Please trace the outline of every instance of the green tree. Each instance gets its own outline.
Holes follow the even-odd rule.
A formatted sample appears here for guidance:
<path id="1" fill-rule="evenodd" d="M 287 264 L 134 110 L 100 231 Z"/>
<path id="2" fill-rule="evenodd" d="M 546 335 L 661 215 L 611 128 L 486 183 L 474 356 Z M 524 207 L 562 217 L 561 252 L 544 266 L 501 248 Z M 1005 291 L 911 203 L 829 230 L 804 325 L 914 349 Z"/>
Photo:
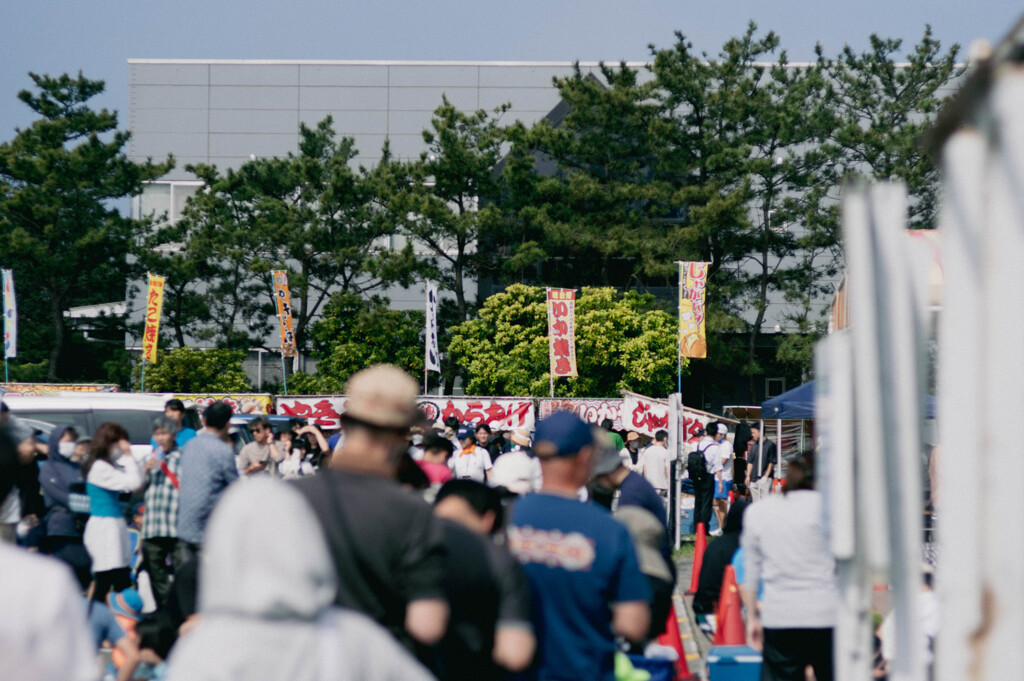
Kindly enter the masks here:
<path id="1" fill-rule="evenodd" d="M 675 389 L 677 341 L 675 318 L 656 307 L 653 296 L 630 292 L 621 293 L 610 287 L 582 289 L 576 304 L 576 351 L 579 377 L 555 380 L 555 394 L 561 396 L 596 397 L 617 396 L 624 389 L 662 397 Z M 455 362 L 466 369 L 468 376 L 467 393 L 501 395 L 547 395 L 549 390 L 547 321 L 544 288 L 516 284 L 484 301 L 478 317 L 456 327 L 448 350 Z"/>
<path id="2" fill-rule="evenodd" d="M 504 166 L 505 183 L 510 189 L 503 204 L 513 226 L 521 234 L 505 268 L 515 281 L 540 281 L 556 285 L 614 285 L 641 289 L 650 284 L 666 285 L 673 280 L 674 262 L 680 258 L 684 241 L 669 181 L 660 172 L 667 129 L 652 83 L 642 82 L 638 71 L 622 63 L 617 67 L 600 64 L 602 81 L 575 66 L 572 75 L 554 80 L 565 108 L 563 114 L 542 119 L 528 130 L 516 125 L 508 133 L 513 148 Z M 536 168 L 550 168 L 528 182 L 525 175 Z M 540 264 L 539 272 L 529 267 Z"/>
<path id="3" fill-rule="evenodd" d="M 146 229 L 147 222 L 126 218 L 115 205 L 119 200 L 142 193 L 143 183 L 166 173 L 174 165 L 171 157 L 161 164 L 131 162 L 124 152 L 131 134 L 117 129 L 117 113 L 90 108 L 89 100 L 104 90 L 104 83 L 79 76 L 30 74 L 36 91 L 22 90 L 17 97 L 41 117 L 24 130 L 18 129 L 13 140 L 0 144 L 0 248 L 18 283 L 24 338 L 32 338 L 37 350 L 26 358 L 32 361 L 44 359 L 41 348 L 48 350 L 48 380 L 53 380 L 67 372 L 77 373 L 78 367 L 67 367 L 63 360 L 69 336 L 63 312 L 72 306 L 123 300 L 131 267 L 127 258 L 131 242 Z"/>
<path id="4" fill-rule="evenodd" d="M 786 301 L 801 314 L 823 293 L 823 284 L 835 271 L 834 251 L 839 245 L 828 194 L 835 155 L 822 148 L 833 116 L 821 65 L 791 67 L 783 50 L 773 62 L 768 59 L 780 46 L 779 37 L 770 32 L 760 37 L 752 22 L 743 36 L 728 40 L 717 57 L 696 56 L 682 34 L 673 48 L 655 53 L 654 70 L 659 93 L 664 99 L 675 141 L 664 165 L 691 180 L 680 184 L 679 200 L 686 203 L 692 248 L 712 264 L 709 304 L 727 313 L 714 319 L 725 327 L 711 326 L 710 332 L 727 345 L 743 346 L 742 372 L 748 377 L 751 400 L 756 400 L 755 377 L 764 374 L 760 339 L 770 305 Z M 734 352 L 723 354 L 731 362 Z M 721 354 L 711 361 L 720 365 Z"/>
<path id="5" fill-rule="evenodd" d="M 169 227 L 162 241 L 169 244 L 184 239 L 186 257 L 200 260 L 206 275 L 189 293 L 201 292 L 209 305 L 208 317 L 215 323 L 210 339 L 229 348 L 261 344 L 272 325 L 270 270 L 288 270 L 296 338 L 300 350 L 306 350 L 309 329 L 334 290 L 364 295 L 394 283 L 409 286 L 417 265 L 411 245 L 397 251 L 379 243 L 394 231 L 377 200 L 377 170 L 354 169 L 349 165 L 357 153 L 352 138 L 337 138 L 330 116 L 312 128 L 300 123 L 298 152 L 282 158 L 251 159 L 236 170 L 221 171 L 207 164 L 186 167 L 203 181 L 204 187 L 186 203 L 181 224 Z M 380 166 L 388 167 L 387 157 Z"/>
<path id="6" fill-rule="evenodd" d="M 387 206 L 402 234 L 429 253 L 434 276 L 444 288 L 454 293 L 460 321 L 466 319 L 472 311 L 465 290 L 465 278 L 482 273 L 486 264 L 496 261 L 493 253 L 482 247 L 502 226 L 500 210 L 494 205 L 501 193 L 500 176 L 495 172 L 504 136 L 498 121 L 508 106 L 500 107 L 491 113 L 481 110 L 471 113 L 462 112 L 444 98 L 431 119 L 431 128 L 422 132 L 427 149 L 417 161 L 394 166 L 391 176 Z"/>
<path id="7" fill-rule="evenodd" d="M 920 41 L 901 59 L 902 41 L 870 35 L 870 50 L 858 54 L 847 45 L 835 59 L 824 56 L 821 46 L 817 47 L 818 65 L 824 72 L 830 85 L 829 98 L 833 102 L 835 118 L 827 141 L 841 153 L 835 172 L 839 179 L 846 175 L 859 175 L 879 179 L 900 179 L 906 183 L 911 200 L 910 219 L 912 228 L 934 228 L 937 208 L 938 170 L 932 157 L 923 150 L 922 139 L 945 100 L 944 89 L 964 71 L 957 63 L 959 45 L 953 44 L 945 53 L 928 25 Z"/>
<path id="8" fill-rule="evenodd" d="M 386 299 L 378 297 L 368 299 L 349 292 L 339 292 L 333 296 L 324 309 L 322 318 L 311 326 L 311 357 L 317 361 L 317 375 L 295 374 L 289 382 L 289 392 L 295 394 L 340 394 L 349 376 L 366 367 L 385 362 L 395 364 L 415 376 L 423 375 L 424 365 L 424 315 L 423 311 L 393 310 Z"/>
<path id="9" fill-rule="evenodd" d="M 247 353 L 242 350 L 220 349 L 206 349 L 183 347 L 167 351 L 159 350 L 156 364 L 147 364 L 145 370 L 145 389 L 149 392 L 203 393 L 219 393 L 246 392 L 252 389 L 242 365 Z M 138 366 L 133 373 L 133 382 L 137 387 L 141 381 L 141 371 Z"/>

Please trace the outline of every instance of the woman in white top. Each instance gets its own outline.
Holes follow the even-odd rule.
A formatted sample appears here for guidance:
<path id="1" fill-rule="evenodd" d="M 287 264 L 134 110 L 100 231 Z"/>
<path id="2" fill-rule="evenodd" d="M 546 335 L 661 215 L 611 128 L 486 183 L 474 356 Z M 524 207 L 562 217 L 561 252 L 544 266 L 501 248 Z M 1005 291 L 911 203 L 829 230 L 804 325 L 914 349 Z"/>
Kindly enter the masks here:
<path id="1" fill-rule="evenodd" d="M 131 549 L 123 507 L 119 498 L 121 493 L 133 491 L 142 485 L 143 475 L 138 465 L 131 455 L 131 447 L 127 432 L 119 424 L 107 422 L 99 427 L 93 437 L 89 454 L 83 466 L 87 492 L 90 500 L 90 517 L 85 527 L 83 541 L 91 559 L 94 582 L 93 599 L 103 602 L 112 586 L 117 592 L 131 587 L 130 564 Z"/>
<path id="2" fill-rule="evenodd" d="M 741 594 L 748 613 L 747 628 L 747 643 L 756 649 L 763 649 L 762 681 L 803 681 L 805 667 L 813 666 L 817 681 L 831 681 L 833 668 L 832 651 L 832 635 L 835 624 L 838 593 L 835 577 L 835 561 L 824 529 L 821 494 L 813 489 L 813 453 L 807 452 L 788 463 L 784 495 L 772 495 L 751 505 L 744 516 L 741 544 L 744 551 L 745 573 Z M 758 580 L 763 580 L 763 601 L 757 602 Z"/>

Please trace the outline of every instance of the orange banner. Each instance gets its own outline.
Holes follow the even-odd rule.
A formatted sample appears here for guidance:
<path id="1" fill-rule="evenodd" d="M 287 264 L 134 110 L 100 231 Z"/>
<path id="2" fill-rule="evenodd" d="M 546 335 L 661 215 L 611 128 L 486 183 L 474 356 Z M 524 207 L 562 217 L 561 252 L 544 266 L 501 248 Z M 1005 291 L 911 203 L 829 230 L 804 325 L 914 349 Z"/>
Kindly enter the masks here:
<path id="1" fill-rule="evenodd" d="M 547 300 L 550 372 L 555 377 L 574 377 L 578 375 L 577 371 L 575 345 L 575 289 L 548 289 Z"/>
<path id="2" fill-rule="evenodd" d="M 158 338 L 164 293 L 165 277 L 150 274 L 146 308 L 146 323 L 143 338 L 143 357 L 146 362 L 157 363 Z"/>
<path id="3" fill-rule="evenodd" d="M 281 335 L 281 352 L 284 357 L 293 357 L 298 355 L 294 334 L 291 301 L 287 275 L 287 271 L 272 271 L 274 287 L 274 296 L 276 303 Z"/>
<path id="4" fill-rule="evenodd" d="M 681 357 L 694 358 L 706 358 L 707 350 L 705 319 L 705 297 L 709 262 L 681 262 L 679 273 L 679 350 Z"/>

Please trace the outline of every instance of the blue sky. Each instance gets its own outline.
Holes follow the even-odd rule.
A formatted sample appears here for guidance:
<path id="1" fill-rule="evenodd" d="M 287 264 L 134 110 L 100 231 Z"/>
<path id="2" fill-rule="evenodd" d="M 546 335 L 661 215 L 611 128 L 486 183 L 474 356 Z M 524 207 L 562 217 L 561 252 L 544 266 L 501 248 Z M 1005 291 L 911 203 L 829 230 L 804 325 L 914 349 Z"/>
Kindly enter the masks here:
<path id="1" fill-rule="evenodd" d="M 1021 0 L 863 0 L 857 2 L 826 0 L 517 0 L 509 3 L 490 0 L 296 0 L 272 2 L 265 0 L 2 0 L 0 14 L 0 141 L 13 137 L 13 127 L 31 122 L 31 113 L 16 97 L 17 91 L 29 86 L 28 71 L 56 74 L 82 70 L 86 76 L 107 81 L 107 91 L 97 102 L 119 111 L 124 125 L 129 107 L 128 58 L 392 59 L 397 60 L 644 60 L 650 43 L 667 48 L 680 30 L 700 49 L 714 51 L 729 37 L 743 33 L 749 20 L 778 33 L 792 61 L 811 60 L 816 41 L 832 55 L 848 44 L 862 50 L 871 32 L 904 39 L 907 46 L 916 43 L 929 23 L 943 44 L 961 43 L 963 50 L 977 37 L 997 42 L 1024 12 Z"/>

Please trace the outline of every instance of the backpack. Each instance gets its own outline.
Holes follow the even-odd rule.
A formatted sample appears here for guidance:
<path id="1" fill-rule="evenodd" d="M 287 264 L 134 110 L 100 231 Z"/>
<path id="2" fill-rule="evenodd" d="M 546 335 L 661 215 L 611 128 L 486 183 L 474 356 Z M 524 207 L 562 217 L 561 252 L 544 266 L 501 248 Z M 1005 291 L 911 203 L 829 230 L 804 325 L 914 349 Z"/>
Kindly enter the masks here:
<path id="1" fill-rule="evenodd" d="M 695 484 L 701 484 L 707 482 L 709 477 L 708 475 L 704 453 L 708 447 L 703 450 L 695 450 L 689 453 L 687 461 L 687 470 L 691 481 Z"/>

